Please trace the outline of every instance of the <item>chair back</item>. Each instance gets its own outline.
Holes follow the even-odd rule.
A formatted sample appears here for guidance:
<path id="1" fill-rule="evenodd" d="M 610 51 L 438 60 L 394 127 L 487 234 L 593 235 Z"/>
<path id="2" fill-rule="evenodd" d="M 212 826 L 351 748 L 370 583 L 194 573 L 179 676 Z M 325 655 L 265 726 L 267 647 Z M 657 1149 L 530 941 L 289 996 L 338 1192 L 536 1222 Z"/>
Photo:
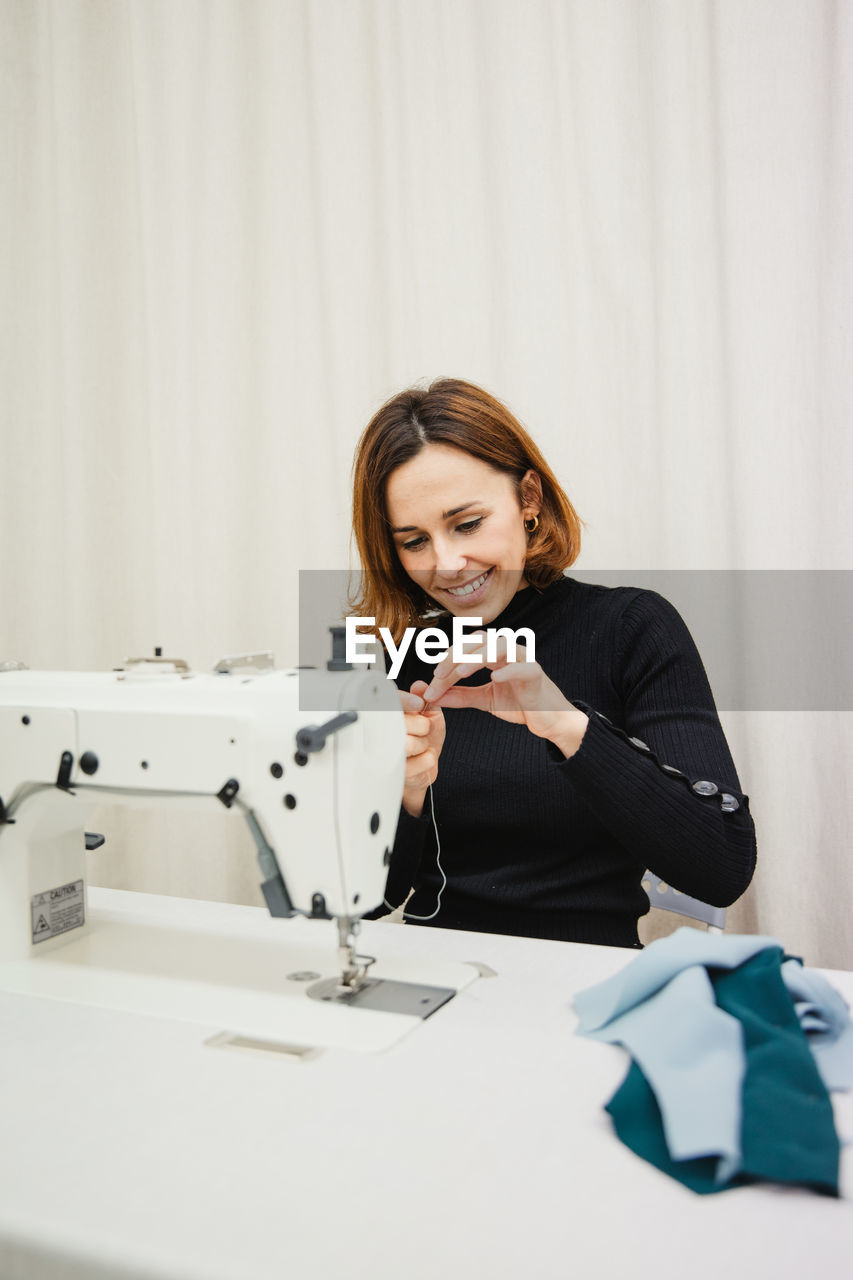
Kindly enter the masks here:
<path id="1" fill-rule="evenodd" d="M 642 885 L 649 897 L 651 906 L 680 914 L 705 924 L 710 932 L 722 932 L 725 927 L 726 909 L 712 906 L 677 890 L 649 871 L 642 878 Z"/>

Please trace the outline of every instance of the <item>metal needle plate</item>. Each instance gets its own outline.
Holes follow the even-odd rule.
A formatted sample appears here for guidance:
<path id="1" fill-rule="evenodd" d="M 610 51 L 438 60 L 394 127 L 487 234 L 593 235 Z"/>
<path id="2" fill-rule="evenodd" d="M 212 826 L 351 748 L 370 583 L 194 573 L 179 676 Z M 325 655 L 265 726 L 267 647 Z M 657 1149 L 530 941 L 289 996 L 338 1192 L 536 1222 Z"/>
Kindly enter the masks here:
<path id="1" fill-rule="evenodd" d="M 391 980 L 369 979 L 354 993 L 338 994 L 338 978 L 329 978 L 313 984 L 307 988 L 307 994 L 313 999 L 334 1002 L 350 1006 L 420 1017 L 424 1020 L 456 995 L 454 989 Z"/>

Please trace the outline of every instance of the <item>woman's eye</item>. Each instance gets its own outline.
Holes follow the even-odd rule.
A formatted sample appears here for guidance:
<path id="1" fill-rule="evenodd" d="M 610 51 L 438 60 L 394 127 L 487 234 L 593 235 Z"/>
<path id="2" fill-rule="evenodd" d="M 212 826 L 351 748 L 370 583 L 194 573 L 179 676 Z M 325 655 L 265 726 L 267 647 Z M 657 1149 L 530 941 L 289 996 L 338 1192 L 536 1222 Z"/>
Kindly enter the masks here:
<path id="1" fill-rule="evenodd" d="M 427 543 L 428 539 L 425 535 L 420 535 L 412 539 L 401 544 L 401 549 L 406 552 L 416 552 L 422 549 Z M 484 517 L 480 516 L 459 524 L 455 527 L 455 531 L 465 534 L 473 533 L 483 522 Z"/>

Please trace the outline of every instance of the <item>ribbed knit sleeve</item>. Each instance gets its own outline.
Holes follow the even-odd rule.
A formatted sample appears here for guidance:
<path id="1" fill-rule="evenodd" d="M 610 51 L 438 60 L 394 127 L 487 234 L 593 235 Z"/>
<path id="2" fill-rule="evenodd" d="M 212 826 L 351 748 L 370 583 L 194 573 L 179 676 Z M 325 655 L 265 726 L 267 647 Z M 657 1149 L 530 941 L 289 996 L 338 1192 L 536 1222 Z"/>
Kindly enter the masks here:
<path id="1" fill-rule="evenodd" d="M 629 845 L 653 873 L 683 892 L 716 906 L 727 907 L 743 893 L 752 878 L 756 858 L 754 828 L 746 798 L 731 782 L 726 792 L 707 775 L 721 772 L 704 766 L 694 770 L 694 785 L 686 774 L 664 771 L 657 754 L 632 744 L 626 735 L 593 712 L 579 752 L 566 761 L 554 747 L 552 757 L 561 761 L 557 766 L 603 824 L 622 844 Z M 698 793 L 692 786 L 699 783 L 706 784 Z M 731 800 L 737 801 L 737 810 L 731 809 Z"/>
<path id="2" fill-rule="evenodd" d="M 596 708 L 582 707 L 591 717 L 579 751 L 566 761 L 554 747 L 551 753 L 565 777 L 603 824 L 622 843 L 636 852 L 652 872 L 682 891 L 717 906 L 728 906 L 743 893 L 752 878 L 756 856 L 754 825 L 715 708 L 704 667 L 689 632 L 677 611 L 655 592 L 638 592 L 621 616 L 612 677 L 620 693 L 624 712 L 624 727 L 616 726 Z"/>

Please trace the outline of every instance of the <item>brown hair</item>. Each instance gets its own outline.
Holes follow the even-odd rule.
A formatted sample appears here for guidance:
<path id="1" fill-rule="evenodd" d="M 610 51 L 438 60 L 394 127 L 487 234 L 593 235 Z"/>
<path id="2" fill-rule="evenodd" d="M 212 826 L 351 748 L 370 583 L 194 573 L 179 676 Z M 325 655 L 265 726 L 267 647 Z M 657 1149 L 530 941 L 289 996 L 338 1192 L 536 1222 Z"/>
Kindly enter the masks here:
<path id="1" fill-rule="evenodd" d="M 458 379 L 439 379 L 425 390 L 413 387 L 394 396 L 381 407 L 368 424 L 358 444 L 353 465 L 353 529 L 362 565 L 361 589 L 350 603 L 354 614 L 375 617 L 377 626 L 387 626 L 397 643 L 406 627 L 422 625 L 425 614 L 437 608 L 429 596 L 405 573 L 391 535 L 386 506 L 386 482 L 393 471 L 416 456 L 429 443 L 454 446 L 514 478 L 522 505 L 521 480 L 530 469 L 540 476 L 542 493 L 538 527 L 530 539 L 524 574 L 529 584 L 541 590 L 560 577 L 564 569 L 573 563 L 580 551 L 581 521 L 535 443 L 507 407 L 480 387 Z"/>

